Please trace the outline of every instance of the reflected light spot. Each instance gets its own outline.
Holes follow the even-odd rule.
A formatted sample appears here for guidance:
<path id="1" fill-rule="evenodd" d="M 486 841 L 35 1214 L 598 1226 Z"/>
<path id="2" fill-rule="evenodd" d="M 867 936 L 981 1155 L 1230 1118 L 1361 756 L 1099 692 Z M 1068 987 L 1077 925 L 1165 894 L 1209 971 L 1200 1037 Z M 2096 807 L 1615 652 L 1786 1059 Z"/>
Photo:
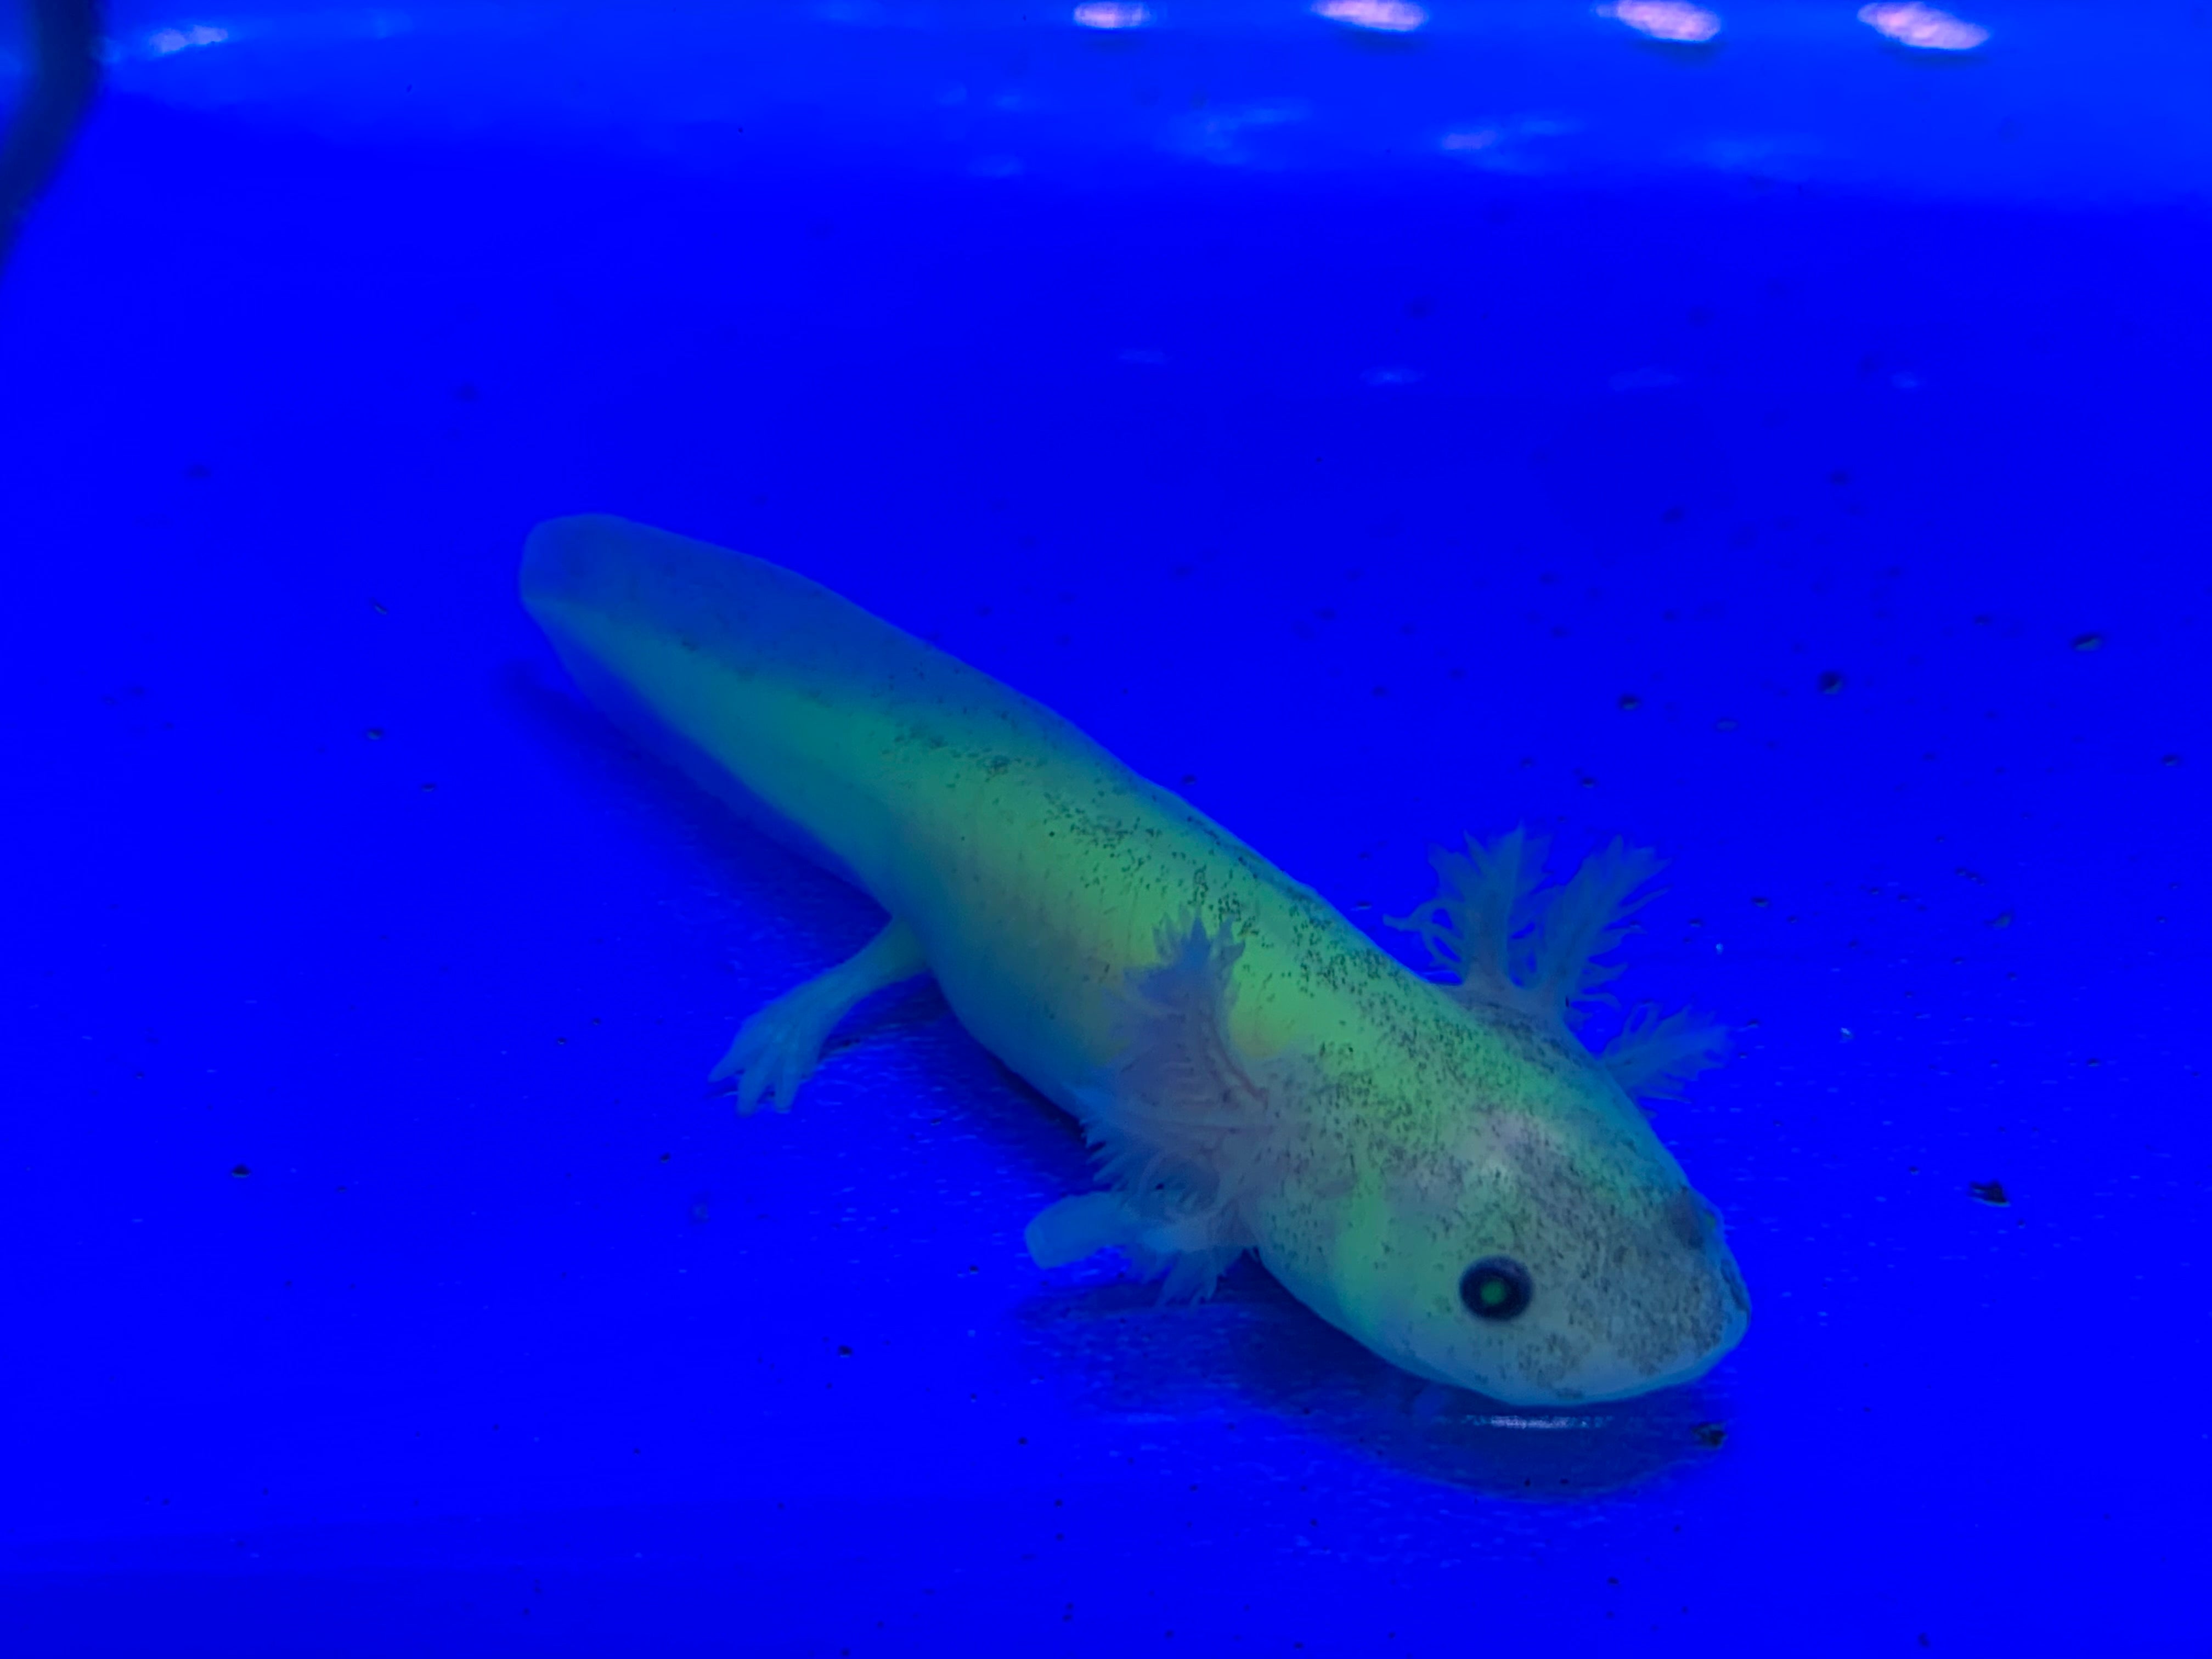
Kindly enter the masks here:
<path id="1" fill-rule="evenodd" d="M 1151 14 L 1145 5 L 1123 0 L 1086 0 L 1074 7 L 1073 15 L 1075 24 L 1082 27 L 1103 30 L 1130 29 L 1144 27 L 1151 21 Z"/>
<path id="2" fill-rule="evenodd" d="M 1721 31 L 1721 20 L 1717 14 L 1681 0 L 1617 0 L 1617 3 L 1605 3 L 1595 8 L 1599 15 L 1615 19 L 1648 38 L 1674 42 L 1700 43 L 1714 40 Z"/>
<path id="3" fill-rule="evenodd" d="M 1303 120 L 1310 112 L 1301 104 L 1287 102 L 1224 110 L 1194 118 L 1176 127 L 1168 141 L 1170 146 L 1221 165 L 1240 165 L 1254 159 L 1243 139 L 1251 130 Z"/>
<path id="4" fill-rule="evenodd" d="M 1358 28 L 1403 33 L 1419 29 L 1427 20 L 1427 12 L 1407 0 L 1318 0 L 1311 7 L 1314 15 Z"/>
<path id="5" fill-rule="evenodd" d="M 1442 139 L 1442 148 L 1447 151 L 1478 151 L 1490 148 L 1498 142 L 1501 135 L 1495 128 L 1449 132 Z"/>
<path id="6" fill-rule="evenodd" d="M 1856 15 L 1858 19 L 1889 39 L 1905 46 L 1927 50 L 1964 51 L 1977 47 L 1989 38 L 1989 31 L 1930 6 L 1911 0 L 1906 3 L 1876 3 L 1862 5 Z"/>
<path id="7" fill-rule="evenodd" d="M 148 46 L 156 55 L 168 55 L 192 48 L 204 47 L 223 42 L 228 39 L 228 32 L 222 28 L 205 26 L 159 29 L 148 37 Z"/>

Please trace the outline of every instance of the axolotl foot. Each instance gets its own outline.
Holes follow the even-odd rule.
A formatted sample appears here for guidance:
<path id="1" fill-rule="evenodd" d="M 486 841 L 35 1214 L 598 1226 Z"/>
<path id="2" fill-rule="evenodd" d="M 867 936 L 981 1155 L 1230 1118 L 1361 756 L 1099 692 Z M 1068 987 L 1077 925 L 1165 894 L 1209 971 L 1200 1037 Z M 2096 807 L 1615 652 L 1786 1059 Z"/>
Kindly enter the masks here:
<path id="1" fill-rule="evenodd" d="M 776 998 L 746 1018 L 727 1052 L 709 1073 L 710 1084 L 737 1079 L 737 1110 L 742 1116 L 753 1113 L 766 1097 L 778 1112 L 788 1111 L 804 1082 L 818 1064 L 824 1043 L 836 1026 L 854 1006 L 874 992 L 927 971 L 919 942 L 902 922 L 894 920 L 855 956 Z"/>

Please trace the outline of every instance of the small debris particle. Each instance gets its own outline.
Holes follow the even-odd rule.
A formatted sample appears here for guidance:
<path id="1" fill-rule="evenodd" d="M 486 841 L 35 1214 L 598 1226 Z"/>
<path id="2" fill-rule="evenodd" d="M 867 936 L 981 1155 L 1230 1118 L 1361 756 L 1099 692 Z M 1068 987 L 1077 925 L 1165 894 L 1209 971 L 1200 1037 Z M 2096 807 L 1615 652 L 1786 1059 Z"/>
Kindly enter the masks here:
<path id="1" fill-rule="evenodd" d="M 2089 652 L 2100 649 L 2103 643 L 2102 636 L 2095 632 L 2081 634 L 2075 637 L 2071 642 L 2073 649 L 2078 652 Z"/>
<path id="2" fill-rule="evenodd" d="M 1723 717 L 1716 720 L 1714 729 L 1720 732 L 1730 732 L 1738 728 L 1738 723 L 1735 719 Z"/>
<path id="3" fill-rule="evenodd" d="M 1993 1181 L 1984 1182 L 1970 1182 L 1968 1189 L 1971 1196 L 1978 1201 L 1996 1207 L 2008 1207 L 2010 1200 L 2001 1181 Z"/>
<path id="4" fill-rule="evenodd" d="M 1844 687 L 1844 678 L 1841 672 L 1835 671 L 1828 671 L 1820 674 L 1817 682 L 1820 691 L 1824 695 L 1836 695 Z"/>
<path id="5" fill-rule="evenodd" d="M 1993 928 L 2003 928 L 2010 926 L 2013 919 L 2012 912 L 2005 911 L 1989 920 L 1985 925 Z"/>
<path id="6" fill-rule="evenodd" d="M 1720 1421 L 1709 1421 L 1694 1425 L 1692 1432 L 1699 1443 L 1706 1447 L 1717 1449 L 1723 1443 L 1727 1435 L 1727 1425 Z"/>
<path id="7" fill-rule="evenodd" d="M 233 1165 L 230 1173 L 234 1177 L 242 1178 L 249 1176 L 251 1173 L 249 1166 L 242 1163 Z"/>
<path id="8" fill-rule="evenodd" d="M 842 1344 L 838 1346 L 837 1353 L 840 1358 L 849 1358 L 853 1356 L 854 1351 L 850 1346 Z"/>
<path id="9" fill-rule="evenodd" d="M 1641 708 L 1641 699 L 1634 694 L 1624 693 L 1618 698 L 1618 706 L 1624 712 L 1632 712 Z"/>
<path id="10" fill-rule="evenodd" d="M 382 740 L 386 734 L 383 728 L 373 726 L 366 729 L 364 735 L 368 740 Z"/>

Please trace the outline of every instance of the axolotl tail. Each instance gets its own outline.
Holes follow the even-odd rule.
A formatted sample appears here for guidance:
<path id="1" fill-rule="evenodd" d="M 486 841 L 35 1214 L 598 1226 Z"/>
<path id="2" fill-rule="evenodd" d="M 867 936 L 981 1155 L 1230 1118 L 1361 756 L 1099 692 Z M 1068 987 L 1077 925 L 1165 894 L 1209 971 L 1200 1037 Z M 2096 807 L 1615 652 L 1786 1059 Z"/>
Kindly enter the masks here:
<path id="1" fill-rule="evenodd" d="M 915 833 L 913 798 L 901 799 L 885 754 L 971 746 L 979 740 L 1028 757 L 1096 748 L 1051 712 L 800 574 L 762 559 L 605 514 L 550 520 L 530 533 L 520 573 L 520 596 L 583 691 L 617 722 L 769 833 L 901 912 L 896 847 Z"/>

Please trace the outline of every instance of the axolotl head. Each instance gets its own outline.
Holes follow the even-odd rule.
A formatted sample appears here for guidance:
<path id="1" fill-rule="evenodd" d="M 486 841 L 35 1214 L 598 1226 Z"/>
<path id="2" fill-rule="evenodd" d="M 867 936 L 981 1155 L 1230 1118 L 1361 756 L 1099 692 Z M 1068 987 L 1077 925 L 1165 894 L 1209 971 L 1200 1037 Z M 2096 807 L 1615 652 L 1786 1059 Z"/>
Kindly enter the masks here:
<path id="1" fill-rule="evenodd" d="M 1748 1323 L 1748 1296 L 1717 1217 L 1607 1071 L 1561 1033 L 1561 1042 L 1505 1089 L 1477 1084 L 1463 1100 L 1378 1102 L 1364 1115 L 1349 1191 L 1288 1188 L 1269 1217 L 1261 1252 L 1272 1270 L 1322 1315 L 1405 1370 L 1518 1406 L 1544 1406 L 1619 1399 L 1698 1378 L 1738 1343 Z"/>

